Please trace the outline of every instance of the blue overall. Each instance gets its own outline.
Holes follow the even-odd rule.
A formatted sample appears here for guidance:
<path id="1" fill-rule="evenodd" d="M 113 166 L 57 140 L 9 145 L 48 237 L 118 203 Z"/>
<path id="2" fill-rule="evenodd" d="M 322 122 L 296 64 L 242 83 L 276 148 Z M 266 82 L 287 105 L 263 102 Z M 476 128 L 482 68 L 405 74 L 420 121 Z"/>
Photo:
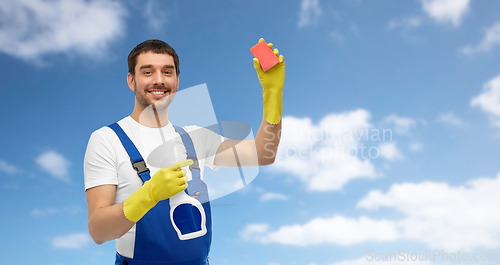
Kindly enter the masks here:
<path id="1" fill-rule="evenodd" d="M 180 135 L 187 152 L 189 159 L 193 159 L 194 163 L 190 168 L 193 177 L 188 183 L 188 189 L 184 191 L 201 202 L 206 216 L 206 234 L 196 238 L 181 241 L 171 222 L 169 200 L 159 201 L 156 206 L 149 210 L 136 224 L 135 242 L 133 259 L 125 257 L 117 253 L 115 265 L 208 265 L 208 258 L 211 242 L 211 212 L 207 187 L 200 177 L 200 171 L 194 146 L 190 137 L 183 128 L 174 125 L 174 129 Z M 118 124 L 114 123 L 109 126 L 117 135 L 131 159 L 132 165 L 143 182 L 150 180 L 150 174 L 145 162 L 137 149 L 130 139 Z M 189 204 L 182 204 L 174 209 L 174 222 L 184 235 L 200 228 L 201 220 L 200 211 L 195 207 Z"/>

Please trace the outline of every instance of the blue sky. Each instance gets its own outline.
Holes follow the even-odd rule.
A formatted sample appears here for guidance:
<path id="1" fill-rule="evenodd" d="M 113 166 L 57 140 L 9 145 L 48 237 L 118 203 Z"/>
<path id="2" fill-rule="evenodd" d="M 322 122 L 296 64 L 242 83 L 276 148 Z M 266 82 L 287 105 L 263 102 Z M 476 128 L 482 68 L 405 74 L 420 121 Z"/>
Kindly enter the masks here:
<path id="1" fill-rule="evenodd" d="M 279 49 L 286 62 L 284 101 L 283 137 L 276 164 L 259 169 L 257 178 L 247 187 L 213 201 L 214 236 L 210 258 L 214 264 L 313 265 L 346 265 L 373 264 L 369 255 L 404 252 L 416 255 L 427 252 L 448 254 L 449 263 L 460 264 L 455 254 L 473 259 L 475 254 L 500 253 L 499 211 L 500 159 L 500 5 L 499 1 L 449 0 L 368 1 L 364 0 L 231 1 L 84 1 L 6 0 L 0 6 L 0 105 L 2 116 L 0 144 L 0 247 L 4 264 L 111 264 L 114 260 L 114 241 L 96 246 L 88 235 L 86 205 L 83 180 L 83 158 L 89 136 L 95 130 L 129 115 L 133 107 L 133 93 L 126 85 L 126 57 L 133 47 L 146 39 L 159 38 L 171 44 L 180 56 L 180 88 L 185 89 L 206 83 L 218 121 L 245 121 L 256 133 L 262 117 L 262 96 L 249 49 L 262 37 Z M 381 264 L 444 264 L 442 255 L 422 262 L 386 261 Z"/>

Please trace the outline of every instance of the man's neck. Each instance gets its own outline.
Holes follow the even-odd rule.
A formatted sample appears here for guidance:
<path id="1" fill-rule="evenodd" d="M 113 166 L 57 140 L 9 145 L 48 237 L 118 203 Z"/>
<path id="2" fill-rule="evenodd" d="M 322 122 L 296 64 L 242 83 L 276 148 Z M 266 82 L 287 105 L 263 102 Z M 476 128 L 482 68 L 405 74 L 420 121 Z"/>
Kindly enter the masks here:
<path id="1" fill-rule="evenodd" d="M 146 108 L 142 109 L 134 108 L 134 110 L 130 116 L 136 121 L 142 125 L 152 128 L 158 128 L 166 126 L 168 123 L 168 108 L 161 110 L 157 110 L 150 106 Z"/>

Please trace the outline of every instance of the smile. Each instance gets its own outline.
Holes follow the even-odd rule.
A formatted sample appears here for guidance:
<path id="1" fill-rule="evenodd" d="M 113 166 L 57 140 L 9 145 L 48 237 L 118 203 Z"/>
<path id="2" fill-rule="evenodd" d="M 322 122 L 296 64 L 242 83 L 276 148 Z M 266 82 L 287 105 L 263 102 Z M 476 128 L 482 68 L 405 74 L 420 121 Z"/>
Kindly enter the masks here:
<path id="1" fill-rule="evenodd" d="M 159 99 L 164 97 L 170 94 L 171 90 L 158 90 L 154 89 L 156 90 L 149 90 L 148 93 L 152 95 L 154 98 Z"/>
<path id="2" fill-rule="evenodd" d="M 166 93 L 166 91 L 150 91 L 151 94 L 158 95 L 162 95 Z"/>

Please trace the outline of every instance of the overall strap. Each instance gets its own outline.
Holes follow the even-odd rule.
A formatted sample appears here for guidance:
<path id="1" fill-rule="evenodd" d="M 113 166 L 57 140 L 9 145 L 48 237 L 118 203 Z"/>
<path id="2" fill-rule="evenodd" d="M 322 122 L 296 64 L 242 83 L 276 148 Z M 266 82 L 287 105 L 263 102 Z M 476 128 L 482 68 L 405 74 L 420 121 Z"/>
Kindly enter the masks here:
<path id="1" fill-rule="evenodd" d="M 150 172 L 146 165 L 144 160 L 134 144 L 133 143 L 123 130 L 116 122 L 108 126 L 116 133 L 116 134 L 120 140 L 125 149 L 129 156 L 133 167 L 137 172 L 137 173 L 142 180 L 144 182 L 150 179 Z"/>
<path id="2" fill-rule="evenodd" d="M 188 159 L 192 159 L 194 162 L 190 167 L 192 174 L 193 179 L 200 179 L 200 169 L 197 157 L 193 143 L 191 138 L 187 132 L 181 127 L 179 126 L 173 125 L 173 126 L 176 131 L 181 137 L 183 143 L 186 149 L 188 155 Z"/>

